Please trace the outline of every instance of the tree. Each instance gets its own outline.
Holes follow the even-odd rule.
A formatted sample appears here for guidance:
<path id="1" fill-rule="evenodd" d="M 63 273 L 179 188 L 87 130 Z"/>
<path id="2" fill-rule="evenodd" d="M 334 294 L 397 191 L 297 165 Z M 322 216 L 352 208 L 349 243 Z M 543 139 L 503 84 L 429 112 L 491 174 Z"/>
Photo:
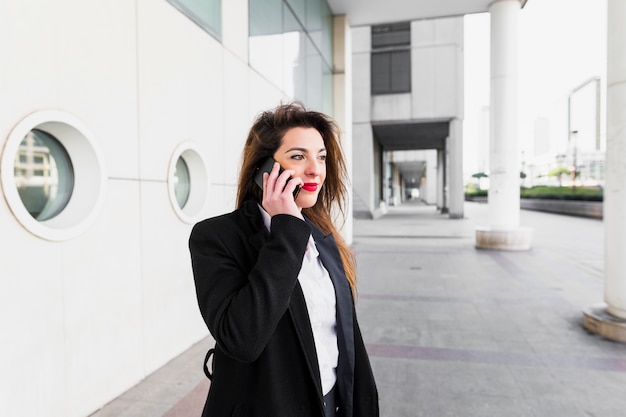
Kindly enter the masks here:
<path id="1" fill-rule="evenodd" d="M 569 169 L 565 167 L 558 167 L 553 169 L 548 173 L 549 178 L 550 177 L 557 177 L 559 184 L 559 186 L 562 186 L 562 179 L 563 175 L 570 175 L 571 173 L 570 169 Z"/>
<path id="2" fill-rule="evenodd" d="M 477 183 L 476 185 L 478 190 L 480 190 L 480 179 L 488 177 L 488 176 L 486 173 L 482 172 L 478 172 L 473 174 L 472 173 L 472 177 L 477 179 Z"/>
<path id="3" fill-rule="evenodd" d="M 472 177 L 479 179 L 484 177 L 488 177 L 489 176 L 485 173 L 483 172 L 480 172 L 472 174 Z"/>

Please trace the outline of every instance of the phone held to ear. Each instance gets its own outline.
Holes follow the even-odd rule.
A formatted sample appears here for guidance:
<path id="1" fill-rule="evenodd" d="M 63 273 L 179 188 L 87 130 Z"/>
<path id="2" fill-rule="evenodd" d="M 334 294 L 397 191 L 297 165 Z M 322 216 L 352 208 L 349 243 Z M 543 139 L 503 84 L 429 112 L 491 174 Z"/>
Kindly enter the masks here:
<path id="1" fill-rule="evenodd" d="M 254 178 L 255 183 L 263 190 L 263 173 L 267 172 L 269 175 L 276 161 L 272 157 L 268 157 L 270 158 L 265 159 L 258 168 Z M 297 186 L 293 193 L 294 199 L 296 199 L 302 187 Z M 284 170 L 281 166 L 279 170 L 279 176 Z"/>

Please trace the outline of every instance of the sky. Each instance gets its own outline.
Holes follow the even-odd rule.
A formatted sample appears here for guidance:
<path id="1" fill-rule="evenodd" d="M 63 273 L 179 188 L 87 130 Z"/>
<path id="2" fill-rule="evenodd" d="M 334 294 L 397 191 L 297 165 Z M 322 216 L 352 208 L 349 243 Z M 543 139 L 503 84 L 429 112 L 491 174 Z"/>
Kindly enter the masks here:
<path id="1" fill-rule="evenodd" d="M 567 143 L 567 97 L 574 89 L 593 77 L 600 76 L 604 87 L 606 68 L 606 0 L 529 0 L 519 14 L 518 51 L 518 136 L 521 159 L 527 161 L 535 156 L 535 126 L 540 118 L 548 132 L 550 152 L 562 152 Z M 490 17 L 488 13 L 465 16 L 465 99 L 464 140 L 464 170 L 466 178 L 472 174 L 484 170 L 488 172 L 485 157 L 488 152 L 487 144 L 488 124 L 486 117 L 488 113 L 490 81 L 489 58 L 489 35 Z M 586 94 L 583 90 L 573 96 L 582 103 Z"/>

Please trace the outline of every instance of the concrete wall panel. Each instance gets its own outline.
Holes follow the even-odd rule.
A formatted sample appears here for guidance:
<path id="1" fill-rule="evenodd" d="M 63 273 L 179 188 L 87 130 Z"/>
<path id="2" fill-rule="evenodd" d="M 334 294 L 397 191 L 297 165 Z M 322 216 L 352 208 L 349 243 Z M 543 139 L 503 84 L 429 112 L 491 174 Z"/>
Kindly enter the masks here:
<path id="1" fill-rule="evenodd" d="M 373 142 L 373 135 L 371 125 L 363 123 L 353 125 L 353 179 L 352 177 L 354 200 L 354 207 L 355 213 L 361 210 L 365 210 L 373 211 L 375 198 L 374 193 L 374 183 L 371 178 L 374 165 Z"/>
<path id="2" fill-rule="evenodd" d="M 412 73 L 411 77 L 412 89 L 411 95 L 412 99 L 412 119 L 427 119 L 436 117 L 435 102 L 435 98 L 437 85 L 435 84 L 436 72 L 437 71 L 435 58 L 437 50 L 433 47 L 421 47 L 412 49 L 411 59 Z"/>
<path id="3" fill-rule="evenodd" d="M 372 121 L 396 121 L 409 120 L 411 117 L 411 94 L 407 93 L 405 94 L 389 94 L 372 96 L 371 100 L 372 115 L 371 117 Z"/>
<path id="4" fill-rule="evenodd" d="M 229 23 L 222 26 L 222 43 L 224 48 L 244 62 L 248 62 L 248 20 L 240 18 L 243 16 L 248 16 L 248 0 L 230 0 L 221 2 L 222 8 L 222 16 L 223 22 Z"/>
<path id="5" fill-rule="evenodd" d="M 353 54 L 368 53 L 371 51 L 371 30 L 370 26 L 362 26 L 360 27 L 353 27 L 351 30 L 352 52 Z"/>
<path id="6" fill-rule="evenodd" d="M 100 405 L 103 398 L 111 398 L 124 392 L 145 375 L 143 363 L 141 290 L 142 286 L 141 257 L 140 205 L 137 181 L 111 181 L 108 188 L 108 197 L 100 215 L 92 228 L 77 238 L 62 243 L 63 283 L 63 297 L 64 333 L 57 337 L 65 340 L 65 387 L 67 398 L 80 399 L 68 402 L 65 415 L 72 416 L 87 415 Z"/>
<path id="7" fill-rule="evenodd" d="M 434 64 L 435 68 L 434 75 L 434 86 L 435 90 L 434 105 L 434 118 L 453 118 L 463 106 L 462 102 L 463 98 L 462 91 L 462 85 L 459 86 L 457 74 L 462 71 L 462 63 L 459 67 L 458 56 L 458 47 L 454 45 L 438 46 L 434 51 Z"/>
<path id="8" fill-rule="evenodd" d="M 201 338 L 206 334 L 206 328 L 199 314 L 195 296 L 195 290 L 188 249 L 189 225 L 183 223 L 175 216 L 161 182 L 142 182 L 141 187 L 142 213 L 140 222 L 142 231 L 141 272 L 138 276 L 142 276 L 140 296 L 143 320 L 141 324 L 143 339 L 143 359 L 144 373 L 149 374 Z"/>
<path id="9" fill-rule="evenodd" d="M 358 53 L 353 53 L 352 58 L 353 77 L 352 108 L 353 122 L 358 123 L 369 122 L 371 119 L 371 82 L 370 73 L 371 61 L 369 52 L 365 53 L 362 52 Z"/>

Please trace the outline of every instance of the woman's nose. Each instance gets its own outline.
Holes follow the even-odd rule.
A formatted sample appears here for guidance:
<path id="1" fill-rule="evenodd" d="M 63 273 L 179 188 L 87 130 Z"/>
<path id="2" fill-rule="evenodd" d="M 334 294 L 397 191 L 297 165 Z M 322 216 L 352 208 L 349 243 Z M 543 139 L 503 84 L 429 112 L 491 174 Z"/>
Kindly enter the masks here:
<path id="1" fill-rule="evenodd" d="M 321 171 L 321 162 L 315 159 L 312 159 L 307 165 L 307 167 L 305 171 L 305 174 L 309 176 L 316 176 L 320 175 Z"/>

